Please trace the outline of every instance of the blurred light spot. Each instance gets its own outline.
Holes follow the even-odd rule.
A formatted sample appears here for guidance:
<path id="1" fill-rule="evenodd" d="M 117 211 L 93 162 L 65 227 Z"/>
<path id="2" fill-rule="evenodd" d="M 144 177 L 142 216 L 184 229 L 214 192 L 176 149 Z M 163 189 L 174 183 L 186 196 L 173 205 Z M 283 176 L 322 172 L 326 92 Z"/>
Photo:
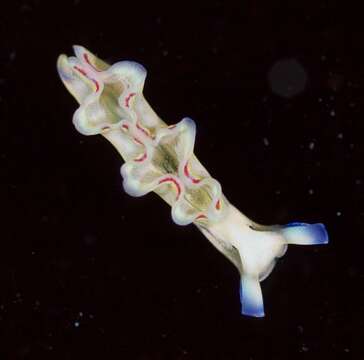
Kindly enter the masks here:
<path id="1" fill-rule="evenodd" d="M 307 74 L 304 68 L 297 60 L 293 59 L 283 59 L 285 60 L 280 60 L 273 65 L 269 73 L 268 78 L 271 89 L 273 93 L 282 97 L 289 98 L 293 97 L 303 92 L 305 88 L 307 81 Z"/>

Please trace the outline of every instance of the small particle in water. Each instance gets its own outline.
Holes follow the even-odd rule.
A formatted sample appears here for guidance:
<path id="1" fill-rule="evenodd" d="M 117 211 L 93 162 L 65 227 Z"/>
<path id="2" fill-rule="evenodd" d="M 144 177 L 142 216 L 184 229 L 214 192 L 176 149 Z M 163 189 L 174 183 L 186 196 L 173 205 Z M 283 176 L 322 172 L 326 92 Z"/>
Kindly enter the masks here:
<path id="1" fill-rule="evenodd" d="M 330 116 L 334 117 L 336 114 L 335 110 L 331 110 L 330 112 Z"/>
<path id="2" fill-rule="evenodd" d="M 324 100 L 321 98 L 322 97 L 318 98 L 318 102 L 320 102 L 320 103 Z"/>
<path id="3" fill-rule="evenodd" d="M 342 133 L 338 133 L 337 138 L 339 139 L 343 139 L 343 134 Z"/>
<path id="4" fill-rule="evenodd" d="M 74 325 L 76 328 L 79 327 L 80 324 L 77 320 L 74 324 Z"/>
<path id="5" fill-rule="evenodd" d="M 308 352 L 309 348 L 305 345 L 302 345 L 301 350 L 303 352 Z"/>
<path id="6" fill-rule="evenodd" d="M 265 136 L 263 139 L 263 142 L 265 146 L 269 146 L 269 141 Z"/>
<path id="7" fill-rule="evenodd" d="M 83 316 L 83 312 L 79 312 L 79 316 L 82 317 Z"/>
<path id="8" fill-rule="evenodd" d="M 361 185 L 362 184 L 362 180 L 360 179 L 356 179 L 355 182 L 356 185 Z"/>
<path id="9" fill-rule="evenodd" d="M 338 217 L 342 215 L 341 211 L 337 211 L 336 214 Z"/>
<path id="10" fill-rule="evenodd" d="M 315 145 L 315 143 L 314 142 L 310 142 L 309 145 L 309 149 L 312 150 L 314 149 Z"/>
<path id="11" fill-rule="evenodd" d="M 314 194 L 314 190 L 313 189 L 309 189 L 308 192 L 311 196 L 312 195 Z"/>

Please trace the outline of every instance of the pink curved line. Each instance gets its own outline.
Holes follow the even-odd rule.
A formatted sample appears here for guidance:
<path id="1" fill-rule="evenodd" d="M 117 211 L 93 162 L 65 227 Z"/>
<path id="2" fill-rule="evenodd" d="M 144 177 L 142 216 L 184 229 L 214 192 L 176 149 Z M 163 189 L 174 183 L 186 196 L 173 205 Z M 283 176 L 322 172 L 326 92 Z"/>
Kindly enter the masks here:
<path id="1" fill-rule="evenodd" d="M 96 87 L 96 92 L 98 92 L 100 87 L 98 82 L 94 79 L 89 77 L 86 71 L 83 69 L 77 66 L 74 66 L 74 70 L 75 69 L 94 83 Z"/>
<path id="2" fill-rule="evenodd" d="M 138 144 L 143 145 L 144 145 L 143 142 L 141 142 L 138 138 L 134 137 L 133 136 L 133 140 L 137 142 Z"/>
<path id="3" fill-rule="evenodd" d="M 145 152 L 141 158 L 134 159 L 134 161 L 139 162 L 140 162 L 144 161 L 147 157 L 147 153 Z"/>
<path id="4" fill-rule="evenodd" d="M 174 178 L 170 177 L 166 177 L 166 178 L 160 180 L 159 183 L 160 184 L 167 182 L 172 182 L 176 185 L 177 189 L 177 195 L 176 199 L 177 201 L 181 193 L 181 187 L 179 183 Z"/>
<path id="5" fill-rule="evenodd" d="M 137 129 L 138 129 L 143 132 L 143 133 L 149 137 L 150 137 L 149 133 L 142 127 L 141 127 L 139 123 L 136 124 Z"/>
<path id="6" fill-rule="evenodd" d="M 93 64 L 92 65 L 90 61 L 87 53 L 85 53 L 84 52 L 83 57 L 87 64 L 89 64 L 95 71 L 100 72 L 102 71 L 98 70 Z"/>
<path id="7" fill-rule="evenodd" d="M 125 106 L 128 107 L 129 107 L 129 103 L 131 98 L 132 97 L 136 95 L 136 93 L 130 93 L 125 99 Z"/>
<path id="8" fill-rule="evenodd" d="M 186 163 L 184 167 L 184 173 L 186 177 L 187 177 L 195 184 L 199 183 L 201 180 L 195 178 L 190 175 L 188 168 L 188 164 Z"/>

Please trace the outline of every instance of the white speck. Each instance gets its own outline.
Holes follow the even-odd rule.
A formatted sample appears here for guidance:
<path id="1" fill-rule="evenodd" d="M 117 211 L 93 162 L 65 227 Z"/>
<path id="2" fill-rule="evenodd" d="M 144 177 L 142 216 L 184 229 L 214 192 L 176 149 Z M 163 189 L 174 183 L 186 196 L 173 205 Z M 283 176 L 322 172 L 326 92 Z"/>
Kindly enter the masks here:
<path id="1" fill-rule="evenodd" d="M 333 101 L 335 97 L 332 95 L 328 98 L 332 101 Z"/>
<path id="2" fill-rule="evenodd" d="M 349 353 L 350 351 L 350 349 L 349 348 L 346 348 L 345 347 L 344 352 Z"/>
<path id="3" fill-rule="evenodd" d="M 315 145 L 315 143 L 314 142 L 310 142 L 309 145 L 309 149 L 312 150 L 314 149 Z"/>
<path id="4" fill-rule="evenodd" d="M 361 185 L 362 184 L 362 180 L 360 179 L 356 179 L 355 182 L 356 185 Z"/>
<path id="5" fill-rule="evenodd" d="M 269 146 L 269 141 L 265 136 L 263 139 L 263 142 L 265 146 Z"/>
<path id="6" fill-rule="evenodd" d="M 336 114 L 335 110 L 331 110 L 330 115 L 330 116 L 334 117 Z"/>
<path id="7" fill-rule="evenodd" d="M 342 215 L 341 211 L 337 211 L 336 214 L 338 217 Z"/>
<path id="8" fill-rule="evenodd" d="M 74 324 L 74 325 L 76 328 L 79 327 L 80 324 L 77 320 Z"/>
<path id="9" fill-rule="evenodd" d="M 353 149 L 354 148 L 354 144 L 352 143 L 350 143 L 349 146 L 350 149 Z"/>
<path id="10" fill-rule="evenodd" d="M 82 317 L 83 316 L 83 312 L 79 312 L 79 316 Z"/>
<path id="11" fill-rule="evenodd" d="M 324 100 L 321 98 L 322 97 L 318 98 L 318 102 L 320 102 L 320 103 Z"/>
<path id="12" fill-rule="evenodd" d="M 357 105 L 353 102 L 351 102 L 350 104 L 349 102 L 349 107 L 353 108 Z"/>
<path id="13" fill-rule="evenodd" d="M 168 50 L 163 50 L 162 53 L 163 56 L 167 56 L 168 54 Z"/>
<path id="14" fill-rule="evenodd" d="M 280 189 L 277 189 L 275 192 L 276 195 L 280 195 L 281 192 Z"/>
<path id="15" fill-rule="evenodd" d="M 341 133 L 340 132 L 337 136 L 338 139 L 343 139 L 343 134 Z"/>
<path id="16" fill-rule="evenodd" d="M 301 347 L 301 351 L 304 352 L 308 352 L 309 348 L 305 345 L 303 344 Z"/>
<path id="17" fill-rule="evenodd" d="M 314 190 L 313 189 L 309 189 L 308 192 L 311 196 L 312 195 L 314 194 Z"/>
<path id="18" fill-rule="evenodd" d="M 35 251 L 33 251 L 32 250 L 31 255 L 35 255 Z"/>
<path id="19" fill-rule="evenodd" d="M 321 61 L 326 61 L 327 57 L 324 55 L 321 56 Z"/>

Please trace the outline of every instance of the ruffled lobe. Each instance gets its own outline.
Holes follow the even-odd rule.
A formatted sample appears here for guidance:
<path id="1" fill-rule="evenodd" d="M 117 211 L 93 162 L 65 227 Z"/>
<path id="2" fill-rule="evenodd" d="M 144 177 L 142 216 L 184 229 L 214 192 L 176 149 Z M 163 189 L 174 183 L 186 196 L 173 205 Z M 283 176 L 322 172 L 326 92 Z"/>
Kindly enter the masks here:
<path id="1" fill-rule="evenodd" d="M 186 225 L 196 221 L 206 221 L 216 219 L 222 215 L 222 196 L 220 184 L 205 173 L 199 172 L 195 167 L 197 161 L 190 161 L 193 157 L 193 150 L 196 132 L 195 125 L 192 119 L 184 118 L 180 123 L 159 129 L 154 139 L 144 144 L 145 148 L 145 153 L 125 163 L 121 169 L 124 190 L 131 196 L 141 196 L 164 187 L 168 187 L 168 199 L 172 207 L 171 213 L 173 221 L 180 225 Z M 170 193 L 174 193 L 174 197 L 170 197 Z M 197 173 L 200 177 L 194 177 Z"/>
<path id="2" fill-rule="evenodd" d="M 84 135 L 93 135 L 102 133 L 109 130 L 117 128 L 122 120 L 126 120 L 135 121 L 136 117 L 132 105 L 136 98 L 142 96 L 142 93 L 146 75 L 146 71 L 142 65 L 131 61 L 122 61 L 110 66 L 82 47 L 74 46 L 76 57 L 68 57 L 61 55 L 58 60 L 57 66 L 59 74 L 62 80 L 67 88 L 80 104 L 79 109 L 74 113 L 73 122 L 77 130 Z"/>

